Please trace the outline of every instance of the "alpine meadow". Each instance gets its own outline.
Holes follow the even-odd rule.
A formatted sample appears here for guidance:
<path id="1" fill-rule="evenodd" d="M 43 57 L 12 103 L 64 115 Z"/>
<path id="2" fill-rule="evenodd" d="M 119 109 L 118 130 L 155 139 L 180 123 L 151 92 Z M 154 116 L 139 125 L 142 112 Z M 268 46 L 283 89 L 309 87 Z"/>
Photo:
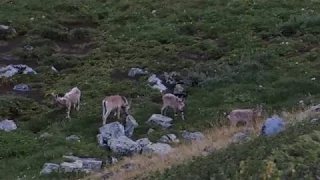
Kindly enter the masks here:
<path id="1" fill-rule="evenodd" d="M 320 118 L 320 82 L 320 0 L 178 0 L 174 1 L 128 0 L 1 0 L 0 5 L 0 179 L 8 180 L 19 179 L 99 179 L 202 180 L 291 179 L 320 179 Z M 245 125 L 231 126 L 228 114 L 234 109 L 251 109 L 261 106 L 262 115 L 256 118 L 255 129 L 246 129 Z M 178 83 L 169 84 L 173 82 L 183 81 L 182 86 L 188 96 L 177 100 L 178 104 L 168 103 L 185 116 L 184 120 L 169 109 L 165 116 L 160 116 L 164 93 L 161 88 L 174 92 Z M 66 118 L 66 108 L 55 104 L 54 97 L 61 97 L 75 87 L 82 91 L 78 110 L 71 105 L 70 118 Z M 110 106 L 110 102 L 102 103 L 105 97 L 120 94 L 117 100 L 130 111 L 121 114 L 120 120 L 112 111 L 104 126 L 102 118 L 105 106 Z M 261 136 L 262 129 L 267 128 L 266 120 L 272 117 L 283 120 L 285 129 L 270 136 Z M 148 123 L 152 119 L 160 118 L 162 123 Z"/>

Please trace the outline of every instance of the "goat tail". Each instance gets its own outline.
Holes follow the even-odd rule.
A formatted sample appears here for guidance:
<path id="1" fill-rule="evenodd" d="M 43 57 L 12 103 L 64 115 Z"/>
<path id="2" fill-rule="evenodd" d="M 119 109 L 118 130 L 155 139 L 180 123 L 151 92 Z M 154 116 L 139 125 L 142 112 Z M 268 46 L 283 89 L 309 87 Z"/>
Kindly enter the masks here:
<path id="1" fill-rule="evenodd" d="M 103 112 L 102 117 L 104 118 L 105 115 L 107 111 L 107 101 L 103 100 L 102 102 Z"/>

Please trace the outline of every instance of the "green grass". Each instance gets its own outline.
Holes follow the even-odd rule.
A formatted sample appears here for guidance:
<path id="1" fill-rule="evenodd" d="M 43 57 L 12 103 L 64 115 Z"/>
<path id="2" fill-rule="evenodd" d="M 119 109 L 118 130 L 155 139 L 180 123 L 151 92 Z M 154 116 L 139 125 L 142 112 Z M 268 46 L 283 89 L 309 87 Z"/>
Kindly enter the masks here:
<path id="1" fill-rule="evenodd" d="M 0 23 L 13 26 L 18 34 L 0 34 L 9 41 L 16 36 L 26 36 L 21 44 L 13 50 L 13 54 L 22 58 L 28 63 L 36 67 L 37 75 L 20 75 L 13 77 L 15 82 L 29 83 L 46 100 L 42 104 L 19 98 L 0 96 L 0 117 L 13 117 L 19 127 L 17 131 L 9 133 L 0 132 L 1 155 L 0 160 L 0 179 L 14 179 L 22 175 L 39 178 L 39 172 L 45 162 L 60 162 L 62 155 L 70 152 L 103 158 L 112 154 L 99 148 L 96 142 L 96 135 L 101 124 L 101 101 L 104 96 L 119 93 L 133 99 L 132 113 L 140 125 L 134 134 L 135 138 L 145 137 L 149 126 L 144 123 L 151 114 L 160 112 L 159 95 L 146 86 L 146 77 L 142 77 L 138 82 L 113 76 L 116 69 L 125 74 L 133 67 L 147 66 L 150 72 L 167 71 L 179 71 L 202 79 L 200 86 L 190 87 L 186 122 L 176 120 L 174 126 L 168 132 L 176 133 L 180 130 L 200 130 L 228 123 L 223 117 L 223 113 L 235 108 L 255 107 L 257 103 L 264 103 L 265 109 L 279 110 L 283 108 L 293 108 L 300 99 L 312 99 L 316 102 L 320 98 L 319 67 L 320 14 L 319 1 L 303 1 L 249 0 L 244 1 L 220 0 L 174 1 L 124 0 L 118 1 L 84 0 L 72 1 L 58 0 L 45 2 L 40 0 L 10 1 L 5 0 L 0 2 Z M 74 86 L 78 86 L 82 91 L 81 113 L 71 115 L 71 121 L 64 119 L 65 112 L 50 108 L 48 93 L 54 92 L 64 93 Z M 79 55 L 86 49 L 77 49 L 76 54 L 60 53 L 57 45 L 66 48 L 73 44 L 95 42 L 97 46 L 88 57 Z M 82 140 L 80 144 L 71 144 L 65 141 L 65 137 L 73 134 L 80 136 Z M 55 136 L 51 141 L 42 141 L 34 139 L 44 132 L 50 132 Z M 155 140 L 168 131 L 158 130 L 150 139 Z M 35 49 L 30 52 L 22 49 L 25 44 L 31 44 Z M 61 72 L 57 74 L 49 69 L 55 67 Z M 187 59 L 196 56 L 202 56 L 197 59 Z M 200 72 L 207 73 L 205 78 Z M 310 81 L 313 76 L 317 81 Z M 18 113 L 11 109 L 19 109 Z M 59 175 L 60 179 L 66 177 Z M 157 10 L 153 15 L 152 10 Z"/>

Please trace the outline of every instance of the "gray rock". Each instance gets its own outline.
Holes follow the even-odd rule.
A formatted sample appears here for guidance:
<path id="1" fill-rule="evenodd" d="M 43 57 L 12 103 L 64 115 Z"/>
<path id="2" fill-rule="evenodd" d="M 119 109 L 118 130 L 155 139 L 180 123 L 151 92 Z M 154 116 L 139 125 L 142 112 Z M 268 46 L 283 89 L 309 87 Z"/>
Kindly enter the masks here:
<path id="1" fill-rule="evenodd" d="M 149 135 L 156 130 L 153 130 L 155 129 L 150 128 L 149 127 L 147 134 L 148 135 Z"/>
<path id="2" fill-rule="evenodd" d="M 77 161 L 82 161 L 83 166 L 82 167 L 83 170 L 90 172 L 99 172 L 101 169 L 102 165 L 102 161 L 98 160 L 90 159 L 81 159 L 83 160 L 79 160 Z"/>
<path id="3" fill-rule="evenodd" d="M 138 128 L 138 124 L 137 121 L 132 117 L 134 116 L 128 115 L 126 118 L 125 131 L 125 135 L 130 138 L 131 138 L 134 132 L 134 130 L 137 126 Z"/>
<path id="4" fill-rule="evenodd" d="M 125 136 L 125 131 L 123 125 L 118 122 L 111 122 L 113 123 L 106 124 L 99 128 L 99 131 L 104 141 L 106 140 L 107 141 L 111 138 L 117 138 L 121 136 Z"/>
<path id="5" fill-rule="evenodd" d="M 2 130 L 8 132 L 12 131 L 17 129 L 17 127 L 13 120 L 9 120 L 5 119 L 5 120 L 0 121 L 0 130 Z"/>
<path id="6" fill-rule="evenodd" d="M 75 135 L 71 135 L 67 137 L 66 136 L 66 140 L 71 141 L 80 142 L 81 140 L 79 139 L 81 138 Z"/>
<path id="7" fill-rule="evenodd" d="M 205 137 L 203 133 L 199 132 L 192 132 L 184 131 L 182 132 L 182 136 L 185 140 L 194 141 L 199 141 L 205 139 Z"/>
<path id="8" fill-rule="evenodd" d="M 173 94 L 184 94 L 185 92 L 185 91 L 184 87 L 180 84 L 176 84 L 173 91 Z"/>
<path id="9" fill-rule="evenodd" d="M 180 141 L 175 134 L 166 134 L 168 135 L 163 135 L 158 141 L 160 142 L 169 144 L 174 143 L 179 143 Z"/>
<path id="10" fill-rule="evenodd" d="M 239 132 L 235 134 L 232 139 L 233 140 L 231 141 L 236 143 L 237 142 L 241 142 L 246 141 L 250 139 L 246 134 L 242 132 Z"/>
<path id="11" fill-rule="evenodd" d="M 119 161 L 116 157 L 110 156 L 112 157 L 108 157 L 106 161 L 106 166 L 108 166 L 118 163 Z"/>
<path id="12" fill-rule="evenodd" d="M 119 154 L 119 155 L 128 156 L 132 155 L 137 154 L 141 151 L 141 148 L 139 144 L 133 141 L 127 137 L 125 136 L 119 136 L 121 137 L 114 138 L 110 138 L 108 141 L 108 146 L 112 152 Z"/>
<path id="13" fill-rule="evenodd" d="M 19 85 L 15 85 L 13 89 L 13 90 L 26 92 L 29 91 L 30 91 L 30 89 L 28 85 L 24 84 L 17 84 Z"/>
<path id="14" fill-rule="evenodd" d="M 167 90 L 167 87 L 163 84 L 161 79 L 160 79 L 154 74 L 152 75 L 148 78 L 149 86 L 150 84 L 152 89 L 156 89 L 160 91 L 161 92 L 163 92 Z"/>
<path id="15" fill-rule="evenodd" d="M 16 30 L 14 30 L 16 29 L 10 26 L 4 25 L 0 25 L 0 32 L 6 32 L 14 34 L 17 34 Z"/>
<path id="16" fill-rule="evenodd" d="M 311 120 L 311 123 L 314 124 L 319 124 L 320 120 L 319 122 L 319 119 L 315 118 Z"/>
<path id="17" fill-rule="evenodd" d="M 131 69 L 128 74 L 129 77 L 135 77 L 137 75 L 144 75 L 149 73 L 147 72 L 149 71 L 138 68 L 131 68 Z"/>
<path id="18" fill-rule="evenodd" d="M 33 46 L 29 45 L 25 45 L 24 48 L 25 50 L 32 51 L 34 49 Z"/>
<path id="19" fill-rule="evenodd" d="M 162 114 L 154 114 L 145 122 L 148 124 L 156 124 L 160 126 L 164 129 L 166 129 L 172 127 L 172 125 L 173 119 L 169 117 L 161 115 Z"/>
<path id="20" fill-rule="evenodd" d="M 58 73 L 58 70 L 53 66 L 51 66 L 51 70 L 52 70 L 57 73 Z"/>
<path id="21" fill-rule="evenodd" d="M 150 144 L 146 146 L 142 149 L 142 154 L 153 154 L 164 155 L 170 152 L 172 149 L 170 145 L 162 143 L 153 143 L 155 144 Z"/>
<path id="22" fill-rule="evenodd" d="M 52 137 L 52 135 L 47 132 L 44 133 L 39 136 L 39 139 L 42 139 Z"/>
<path id="23" fill-rule="evenodd" d="M 0 78 L 3 77 L 11 77 L 16 74 L 18 73 L 27 74 L 31 73 L 32 74 L 37 74 L 33 69 L 26 65 L 20 64 L 18 65 L 9 65 L 5 67 L 0 68 Z"/>
<path id="24" fill-rule="evenodd" d="M 142 148 L 150 144 L 152 144 L 152 142 L 147 138 L 143 138 L 139 139 L 135 142 L 138 143 Z"/>
<path id="25" fill-rule="evenodd" d="M 265 135 L 267 136 L 276 134 L 284 130 L 285 128 L 285 123 L 283 119 L 278 116 L 275 115 L 270 118 L 267 119 L 261 129 L 260 133 L 261 135 Z"/>
<path id="26" fill-rule="evenodd" d="M 77 161 L 75 162 L 64 162 L 60 164 L 60 167 L 62 171 L 66 173 L 71 172 L 81 172 L 82 170 L 82 163 L 81 161 Z"/>
<path id="27" fill-rule="evenodd" d="M 58 164 L 50 163 L 45 163 L 41 171 L 40 170 L 40 175 L 44 175 L 49 174 L 53 172 L 58 172 L 60 167 Z"/>

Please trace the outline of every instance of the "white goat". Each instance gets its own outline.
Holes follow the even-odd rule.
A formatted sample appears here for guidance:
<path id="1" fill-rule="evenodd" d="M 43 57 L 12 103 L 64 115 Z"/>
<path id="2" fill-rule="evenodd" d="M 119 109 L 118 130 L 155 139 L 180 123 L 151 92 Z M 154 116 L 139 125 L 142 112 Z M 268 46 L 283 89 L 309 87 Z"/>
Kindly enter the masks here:
<path id="1" fill-rule="evenodd" d="M 117 118 L 120 119 L 120 112 L 121 108 L 124 108 L 124 111 L 127 116 L 129 113 L 130 106 L 131 102 L 131 99 L 129 103 L 126 97 L 118 95 L 113 95 L 105 98 L 102 102 L 103 112 L 102 116 L 103 124 L 104 126 L 106 123 L 106 121 L 108 117 L 113 110 L 117 109 L 117 113 L 116 111 L 114 115 L 117 115 Z"/>
<path id="2" fill-rule="evenodd" d="M 173 94 L 169 93 L 165 94 L 164 94 L 162 98 L 163 101 L 163 105 L 161 109 L 161 114 L 164 115 L 165 115 L 168 107 L 170 107 L 172 108 L 174 112 L 174 116 L 177 116 L 177 112 L 178 110 L 181 114 L 182 121 L 183 120 L 185 120 L 184 113 L 184 109 L 185 105 L 184 100 L 178 97 Z"/>
<path id="3" fill-rule="evenodd" d="M 80 103 L 81 93 L 80 89 L 79 89 L 76 87 L 74 87 L 62 97 L 59 97 L 58 94 L 52 93 L 53 98 L 54 96 L 54 101 L 58 103 L 60 105 L 66 108 L 67 108 L 67 114 L 66 118 L 70 118 L 70 113 L 72 105 L 78 112 L 80 108 Z"/>
<path id="4" fill-rule="evenodd" d="M 256 119 L 262 115 L 262 105 L 258 106 L 257 104 L 257 108 L 249 109 L 236 109 L 230 112 L 230 114 L 226 117 L 231 121 L 231 125 L 234 126 L 236 126 L 238 122 L 245 122 L 247 127 L 250 125 L 256 128 Z"/>

